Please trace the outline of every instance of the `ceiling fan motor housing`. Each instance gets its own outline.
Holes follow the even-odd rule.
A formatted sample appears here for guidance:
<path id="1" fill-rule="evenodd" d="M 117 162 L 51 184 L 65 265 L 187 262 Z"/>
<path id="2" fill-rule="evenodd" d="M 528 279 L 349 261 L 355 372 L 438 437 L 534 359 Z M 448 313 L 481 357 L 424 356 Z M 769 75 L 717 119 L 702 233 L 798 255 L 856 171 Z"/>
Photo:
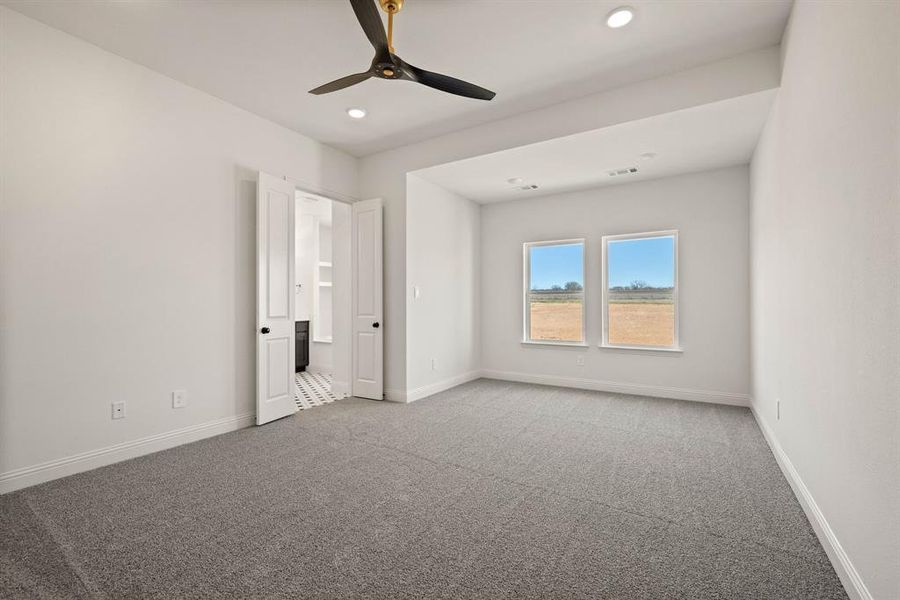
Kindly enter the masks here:
<path id="1" fill-rule="evenodd" d="M 389 57 L 376 56 L 369 70 L 376 76 L 389 79 L 394 79 L 402 77 L 402 68 L 397 61 L 393 61 L 394 56 L 390 56 L 388 60 L 385 59 Z"/>

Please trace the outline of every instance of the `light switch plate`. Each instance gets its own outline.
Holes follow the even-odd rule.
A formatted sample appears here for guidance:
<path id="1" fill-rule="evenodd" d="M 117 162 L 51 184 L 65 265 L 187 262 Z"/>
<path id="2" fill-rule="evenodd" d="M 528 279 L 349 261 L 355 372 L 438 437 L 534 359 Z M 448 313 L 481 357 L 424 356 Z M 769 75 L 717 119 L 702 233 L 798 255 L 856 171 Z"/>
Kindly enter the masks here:
<path id="1" fill-rule="evenodd" d="M 176 390 L 172 392 L 172 408 L 183 408 L 187 406 L 187 392 L 184 390 Z"/>

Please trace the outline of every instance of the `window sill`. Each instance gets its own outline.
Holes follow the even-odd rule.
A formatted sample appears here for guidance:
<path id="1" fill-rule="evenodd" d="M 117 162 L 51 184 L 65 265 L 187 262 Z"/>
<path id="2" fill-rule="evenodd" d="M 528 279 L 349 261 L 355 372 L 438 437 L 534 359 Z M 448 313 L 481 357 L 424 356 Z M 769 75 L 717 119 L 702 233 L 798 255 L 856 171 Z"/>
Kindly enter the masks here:
<path id="1" fill-rule="evenodd" d="M 548 341 L 538 341 L 524 340 L 520 342 L 522 345 L 549 346 L 555 346 L 574 347 L 585 348 L 589 347 L 588 344 L 581 342 Z"/>
<path id="2" fill-rule="evenodd" d="M 599 349 L 620 350 L 632 351 L 674 353 L 679 354 L 683 353 L 683 348 L 680 347 L 674 348 L 639 346 L 617 345 L 603 344 L 598 344 Z"/>

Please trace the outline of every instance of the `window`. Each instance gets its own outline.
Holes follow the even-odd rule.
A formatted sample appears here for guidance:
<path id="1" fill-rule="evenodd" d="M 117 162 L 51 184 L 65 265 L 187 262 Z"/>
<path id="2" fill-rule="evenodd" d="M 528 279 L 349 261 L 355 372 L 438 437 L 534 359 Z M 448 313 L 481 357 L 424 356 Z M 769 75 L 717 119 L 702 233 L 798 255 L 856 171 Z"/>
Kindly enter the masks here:
<path id="1" fill-rule="evenodd" d="M 657 232 L 603 237 L 604 286 L 603 291 L 603 335 L 602 346 L 670 350 L 679 350 L 677 276 L 677 231 Z"/>
<path id="2" fill-rule="evenodd" d="M 534 343 L 584 344 L 584 239 L 524 243 L 524 274 L 525 286 L 524 341 Z"/>

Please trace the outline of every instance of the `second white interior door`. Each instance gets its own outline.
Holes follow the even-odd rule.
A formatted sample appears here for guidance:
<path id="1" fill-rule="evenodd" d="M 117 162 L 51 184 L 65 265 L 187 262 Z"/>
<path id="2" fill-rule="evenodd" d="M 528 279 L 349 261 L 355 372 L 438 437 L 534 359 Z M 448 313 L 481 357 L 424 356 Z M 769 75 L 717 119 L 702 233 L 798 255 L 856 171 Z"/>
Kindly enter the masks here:
<path id="1" fill-rule="evenodd" d="M 355 203 L 352 207 L 352 229 L 351 248 L 353 268 L 352 295 L 352 351 L 353 355 L 352 392 L 355 396 L 380 400 L 384 398 L 383 351 L 384 325 L 383 320 L 383 233 L 382 200 L 375 199 Z"/>

